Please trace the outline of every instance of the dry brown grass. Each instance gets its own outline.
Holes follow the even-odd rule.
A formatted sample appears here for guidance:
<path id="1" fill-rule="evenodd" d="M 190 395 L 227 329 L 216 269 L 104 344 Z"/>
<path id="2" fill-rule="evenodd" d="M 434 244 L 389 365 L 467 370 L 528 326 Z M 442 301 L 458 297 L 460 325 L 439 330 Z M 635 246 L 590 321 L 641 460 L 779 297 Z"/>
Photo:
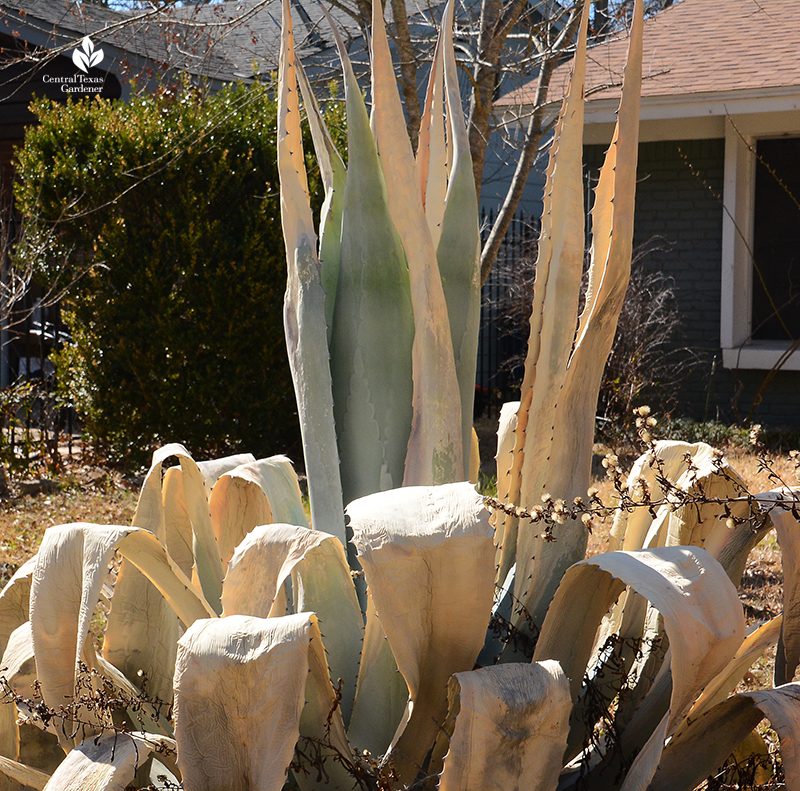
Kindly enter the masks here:
<path id="1" fill-rule="evenodd" d="M 0 500 L 0 582 L 6 580 L 18 566 L 37 551 L 44 531 L 50 526 L 82 521 L 104 524 L 129 525 L 134 512 L 138 493 L 119 473 L 77 462 L 68 465 L 65 471 L 55 482 L 56 489 L 35 494 L 23 494 L 18 484 L 12 484 L 10 498 Z"/>

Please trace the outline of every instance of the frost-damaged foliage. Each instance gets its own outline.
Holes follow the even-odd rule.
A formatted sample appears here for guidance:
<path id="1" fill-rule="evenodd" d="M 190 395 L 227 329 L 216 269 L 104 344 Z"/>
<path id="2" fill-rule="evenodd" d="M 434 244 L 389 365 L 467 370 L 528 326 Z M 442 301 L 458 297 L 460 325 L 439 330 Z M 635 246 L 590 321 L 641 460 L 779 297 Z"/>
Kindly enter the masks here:
<path id="1" fill-rule="evenodd" d="M 583 238 L 580 153 L 587 17 L 583 19 L 570 92 L 558 121 L 549 174 L 522 402 L 503 407 L 498 442 L 498 495 L 493 516 L 466 478 L 473 459 L 468 420 L 474 373 L 477 266 L 475 202 L 457 93 L 449 7 L 435 56 L 417 157 L 407 143 L 378 3 L 373 4 L 371 120 L 341 43 L 350 145 L 347 171 L 327 134 L 294 53 L 287 2 L 282 50 L 278 150 L 289 274 L 284 319 L 305 443 L 312 520 L 306 518 L 297 478 L 288 459 L 240 457 L 198 463 L 178 444 L 155 452 L 131 526 L 75 524 L 48 529 L 39 552 L 0 592 L 0 649 L 10 704 L 0 709 L 0 788 L 140 788 L 161 775 L 189 791 L 278 791 L 288 781 L 301 791 L 435 787 L 440 789 L 690 791 L 733 756 L 766 749 L 754 728 L 766 716 L 779 736 L 788 789 L 796 788 L 800 695 L 792 679 L 800 661 L 797 504 L 787 488 L 752 498 L 722 455 L 703 445 L 649 441 L 646 409 L 637 415 L 648 450 L 624 482 L 614 456 L 606 460 L 621 500 L 607 552 L 584 561 L 584 521 L 607 508 L 586 489 L 597 388 L 627 280 L 633 207 L 642 11 L 637 2 L 619 122 L 597 190 L 589 292 L 584 313 L 577 317 Z M 784 615 L 747 635 L 736 587 L 751 547 L 774 526 L 785 555 Z M 311 126 L 327 194 L 317 243 L 303 168 L 298 80 Z M 776 689 L 730 696 L 752 663 L 777 641 Z"/>

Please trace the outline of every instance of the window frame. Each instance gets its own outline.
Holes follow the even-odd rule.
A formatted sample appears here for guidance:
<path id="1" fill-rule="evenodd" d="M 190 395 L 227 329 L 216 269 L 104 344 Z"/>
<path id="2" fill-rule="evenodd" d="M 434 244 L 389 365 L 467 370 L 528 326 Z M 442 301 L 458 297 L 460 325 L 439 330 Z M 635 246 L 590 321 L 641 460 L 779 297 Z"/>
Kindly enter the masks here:
<path id="1" fill-rule="evenodd" d="M 756 369 L 767 370 L 773 368 L 790 347 L 789 341 L 754 341 L 749 339 L 752 323 L 752 291 L 753 271 L 750 251 L 753 245 L 756 159 L 754 152 L 757 140 L 761 138 L 800 137 L 800 111 L 726 116 L 723 204 L 720 340 L 724 367 L 731 369 Z M 785 360 L 781 367 L 785 370 L 800 370 L 800 349 Z"/>

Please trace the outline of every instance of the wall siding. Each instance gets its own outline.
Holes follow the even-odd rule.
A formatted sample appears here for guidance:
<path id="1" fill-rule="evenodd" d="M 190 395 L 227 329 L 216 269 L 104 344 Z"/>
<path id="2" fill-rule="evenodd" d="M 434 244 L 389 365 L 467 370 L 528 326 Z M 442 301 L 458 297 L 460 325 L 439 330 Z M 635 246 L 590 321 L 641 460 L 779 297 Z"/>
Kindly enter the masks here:
<path id="1" fill-rule="evenodd" d="M 767 371 L 725 370 L 721 364 L 720 332 L 722 206 L 724 158 L 724 139 L 643 143 L 640 147 L 634 247 L 660 239 L 660 248 L 647 253 L 640 264 L 648 269 L 660 271 L 673 278 L 683 334 L 675 340 L 675 348 L 687 347 L 697 356 L 681 388 L 675 413 L 698 418 L 737 420 L 747 415 Z M 787 371 L 779 373 L 765 391 L 763 401 L 754 409 L 754 420 L 770 425 L 800 426 L 800 372 Z M 586 148 L 586 162 L 590 172 L 596 174 L 605 151 L 599 145 Z M 663 401 L 671 395 L 655 393 L 652 402 Z M 718 361 L 714 377 L 709 381 L 714 356 Z M 710 386 L 711 392 L 709 407 L 705 410 Z"/>

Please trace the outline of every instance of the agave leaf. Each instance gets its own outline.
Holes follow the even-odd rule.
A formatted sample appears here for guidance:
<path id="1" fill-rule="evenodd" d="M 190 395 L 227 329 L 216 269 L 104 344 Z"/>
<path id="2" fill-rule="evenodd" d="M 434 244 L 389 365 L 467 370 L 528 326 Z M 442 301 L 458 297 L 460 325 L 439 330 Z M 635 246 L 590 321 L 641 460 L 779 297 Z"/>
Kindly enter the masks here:
<path id="1" fill-rule="evenodd" d="M 90 621 L 115 548 L 131 528 L 106 528 L 85 524 L 72 524 L 46 530 L 34 569 L 30 599 L 30 615 L 38 678 L 43 699 L 50 707 L 59 707 L 73 700 L 78 672 L 78 665 L 89 630 Z M 72 741 L 67 729 L 58 729 L 59 742 L 66 747 L 72 747 Z"/>
<path id="2" fill-rule="evenodd" d="M 241 466 L 230 472 L 230 476 L 240 478 L 258 485 L 263 491 L 269 502 L 269 509 L 274 522 L 310 527 L 303 505 L 298 478 L 290 459 L 282 455 L 277 455 Z"/>
<path id="3" fill-rule="evenodd" d="M 345 503 L 364 495 L 398 486 L 403 482 L 405 458 L 412 424 L 412 349 L 414 337 L 414 318 L 408 268 L 402 245 L 392 220 L 386 184 L 360 89 L 338 31 L 332 26 L 344 72 L 348 130 L 348 175 L 344 195 L 339 280 L 331 341 L 331 368 L 333 383 L 334 408 L 341 460 L 342 488 Z"/>
<path id="4" fill-rule="evenodd" d="M 162 542 L 170 555 L 186 576 L 191 578 L 194 561 L 192 524 L 186 505 L 186 497 L 183 482 L 183 473 L 181 467 L 168 468 L 163 478 L 162 501 L 164 520 L 164 533 Z M 153 530 L 146 524 L 140 524 L 134 519 L 134 525 Z"/>
<path id="5" fill-rule="evenodd" d="M 637 757 L 635 765 L 643 789 L 655 771 L 666 736 L 672 733 L 702 688 L 722 670 L 734 655 L 744 636 L 744 617 L 735 588 L 720 565 L 703 548 L 667 547 L 659 549 L 606 553 L 574 565 L 565 576 L 543 626 L 534 656 L 534 660 L 557 659 L 570 679 L 573 699 L 577 698 L 593 645 L 597 625 L 626 585 L 649 600 L 662 616 L 670 647 L 670 673 L 672 688 L 669 709 Z"/>
<path id="6" fill-rule="evenodd" d="M 690 545 L 704 547 L 725 567 L 735 585 L 739 583 L 749 551 L 769 527 L 754 530 L 751 505 L 741 497 L 746 494 L 746 486 L 742 478 L 716 450 L 704 443 L 687 444 L 682 442 L 662 441 L 656 443 L 654 450 L 643 455 L 634 465 L 628 478 L 627 487 L 632 497 L 637 498 L 637 487 L 645 480 L 653 500 L 672 499 L 661 483 L 664 477 L 683 493 L 709 500 L 727 501 L 727 509 L 719 502 L 692 503 L 678 507 L 668 502 L 658 508 L 654 518 L 645 507 L 637 509 L 632 513 L 620 512 L 615 516 L 610 547 L 630 550 L 644 547 Z M 734 527 L 728 527 L 726 520 L 727 512 L 738 521 Z"/>
<path id="7" fill-rule="evenodd" d="M 478 435 L 473 427 L 471 430 L 470 457 L 469 482 L 474 485 L 478 485 L 480 470 L 480 449 Z"/>
<path id="8" fill-rule="evenodd" d="M 516 427 L 508 493 L 510 501 L 529 507 L 538 504 L 548 482 L 554 438 L 554 414 L 560 398 L 574 339 L 584 255 L 583 178 L 582 169 L 583 123 L 583 102 L 586 62 L 586 41 L 589 9 L 584 8 L 568 91 L 557 121 L 547 171 L 528 345 Z M 508 540 L 514 535 L 517 543 L 515 554 L 519 559 L 515 581 L 515 598 L 525 603 L 533 596 L 535 558 L 544 550 L 534 525 L 528 521 L 519 527 L 517 517 L 506 515 L 503 529 L 505 546 L 502 568 L 508 570 L 514 556 Z M 559 533 L 576 531 L 574 527 L 557 529 Z"/>
<path id="9" fill-rule="evenodd" d="M 777 643 L 782 625 L 783 617 L 777 616 L 759 627 L 748 635 L 726 667 L 707 685 L 677 730 L 675 736 L 678 736 L 707 711 L 724 700 L 732 693 L 743 678 L 746 672 L 766 650 Z"/>
<path id="10" fill-rule="evenodd" d="M 461 426 L 463 447 L 468 449 L 472 427 L 480 311 L 480 240 L 477 195 L 467 129 L 461 102 L 453 43 L 453 22 L 454 0 L 449 0 L 441 23 L 442 53 L 450 148 L 448 188 L 437 249 L 437 258 L 448 311 L 457 378 L 461 396 Z M 463 480 L 469 476 L 469 457 L 465 454 Z"/>
<path id="11" fill-rule="evenodd" d="M 331 374 L 328 362 L 328 331 L 326 323 L 326 299 L 321 280 L 320 264 L 316 254 L 316 241 L 307 188 L 296 86 L 294 41 L 288 0 L 284 0 L 279 73 L 278 129 L 278 165 L 281 187 L 281 212 L 287 259 L 287 288 L 284 301 L 284 323 L 288 355 L 296 396 L 309 488 L 312 523 L 316 529 L 335 535 L 346 545 L 338 450 L 334 420 Z"/>
<path id="12" fill-rule="evenodd" d="M 409 487 L 364 497 L 348 505 L 355 546 L 392 652 L 410 692 L 411 714 L 389 753 L 401 782 L 413 782 L 447 713 L 446 684 L 451 674 L 471 669 L 482 647 L 491 611 L 494 588 L 494 547 L 487 512 L 480 497 L 471 485 L 464 483 L 433 487 Z"/>
<path id="13" fill-rule="evenodd" d="M 341 231 L 343 196 L 346 182 L 346 168 L 342 159 L 334 145 L 301 63 L 295 61 L 296 74 L 305 106 L 316 154 L 325 191 L 325 199 L 321 208 L 319 254 L 321 270 L 321 282 L 325 295 L 325 318 L 328 330 L 328 340 L 329 344 L 333 318 L 338 278 L 341 241 Z"/>
<path id="14" fill-rule="evenodd" d="M 215 614 L 170 558 L 153 534 L 143 529 L 78 523 L 47 529 L 35 564 L 30 600 L 30 615 L 38 676 L 44 701 L 54 707 L 73 700 L 79 661 L 84 652 L 91 617 L 115 549 L 140 569 L 167 599 L 179 617 L 188 625 L 198 618 Z M 65 747 L 71 746 L 72 738 L 63 730 L 57 735 Z"/>
<path id="15" fill-rule="evenodd" d="M 203 476 L 205 490 L 208 499 L 217 480 L 225 473 L 239 466 L 255 461 L 255 457 L 250 453 L 237 454 L 221 458 L 197 462 L 198 467 Z"/>
<path id="16" fill-rule="evenodd" d="M 568 733 L 571 700 L 568 681 L 557 662 L 548 661 L 543 663 L 502 665 L 454 675 L 449 682 L 450 709 L 456 711 L 455 724 L 439 785 L 440 791 L 475 788 L 497 791 L 551 791 L 557 784 Z"/>
<path id="17" fill-rule="evenodd" d="M 429 228 L 434 246 L 438 248 L 446 200 L 449 169 L 447 143 L 445 137 L 445 106 L 444 71 L 442 53 L 442 39 L 440 35 L 436 46 L 430 72 L 425 101 L 420 127 L 416 163 L 416 170 L 419 189 Z"/>
<path id="18" fill-rule="evenodd" d="M 29 787 L 41 791 L 45 788 L 50 776 L 34 768 L 5 757 L 0 756 L 0 785 L 3 781 L 3 775 L 25 787 Z M 8 786 L 9 790 L 16 786 Z M 5 788 L 1 784 L 0 787 Z"/>
<path id="19" fill-rule="evenodd" d="M 367 599 L 366 622 L 363 646 L 360 662 L 354 706 L 348 729 L 348 737 L 354 748 L 360 751 L 367 750 L 374 756 L 380 756 L 386 752 L 403 717 L 408 701 L 408 689 L 402 675 L 398 671 L 397 666 L 376 610 L 371 593 Z"/>
<path id="20" fill-rule="evenodd" d="M 341 684 L 341 715 L 345 724 L 349 723 L 355 695 L 361 649 L 364 638 L 364 621 L 345 553 L 341 543 L 327 537 L 322 541 L 309 548 L 291 572 L 296 612 L 314 612 L 318 618 L 331 675 L 331 682 L 335 685 Z"/>
<path id="21" fill-rule="evenodd" d="M 299 734 L 299 726 L 309 668 L 309 644 L 312 639 L 312 616 L 304 614 L 268 619 L 239 616 L 197 621 L 180 640 L 175 679 L 175 730 L 185 788 L 195 791 L 245 791 L 250 788 L 281 791 Z"/>
<path id="22" fill-rule="evenodd" d="M 316 616 L 312 613 L 306 613 L 309 623 L 308 664 L 309 670 L 305 693 L 306 701 L 301 717 L 299 728 L 300 732 L 299 751 L 311 745 L 309 752 L 316 755 L 318 750 L 323 763 L 324 778 L 295 771 L 294 776 L 298 786 L 304 791 L 312 789 L 336 789 L 340 791 L 351 791 L 355 780 L 342 761 L 350 762 L 352 757 L 342 718 L 342 714 L 330 681 L 330 674 Z"/>
<path id="23" fill-rule="evenodd" d="M 212 492 L 209 504 L 223 562 L 228 563 L 235 548 L 255 526 L 274 522 L 309 527 L 303 506 L 298 479 L 291 462 L 285 456 L 279 455 L 242 465 L 220 477 Z"/>
<path id="24" fill-rule="evenodd" d="M 223 573 L 217 543 L 212 524 L 206 495 L 205 480 L 203 473 L 187 451 L 182 446 L 173 444 L 157 450 L 154 454 L 151 469 L 157 477 L 160 473 L 161 464 L 170 456 L 177 456 L 181 466 L 185 507 L 192 524 L 193 536 L 193 552 L 196 571 L 204 597 L 217 613 L 221 612 L 220 598 Z M 133 524 L 139 525 L 135 514 Z"/>
<path id="25" fill-rule="evenodd" d="M 308 551 L 320 544 L 327 538 L 327 534 L 292 525 L 272 524 L 257 527 L 251 531 L 236 549 L 231 559 L 223 588 L 223 616 L 247 615 L 263 618 L 284 614 L 283 607 L 275 606 L 284 583 L 290 576 L 293 568 L 301 561 Z"/>
<path id="26" fill-rule="evenodd" d="M 43 788 L 47 791 L 117 791 L 123 791 L 134 778 L 136 770 L 147 758 L 153 750 L 174 749 L 174 742 L 170 739 L 152 734 L 138 733 L 114 733 L 102 736 L 97 739 L 84 743 L 72 750 Z"/>
<path id="27" fill-rule="evenodd" d="M 519 402 L 510 402 L 502 404 L 497 434 L 498 440 L 496 457 L 497 498 L 502 502 L 509 502 L 512 485 L 512 467 L 514 460 L 513 452 L 515 440 L 515 432 L 518 418 Z M 504 582 L 516 559 L 516 550 L 518 523 L 517 519 L 507 516 L 500 512 L 494 512 L 491 521 L 495 524 L 496 534 L 495 540 L 498 550 L 496 583 L 500 584 Z"/>
<path id="28" fill-rule="evenodd" d="M 758 495 L 762 511 L 768 511 L 771 523 L 775 528 L 781 550 L 784 582 L 783 603 L 783 617 L 775 662 L 774 683 L 778 686 L 792 680 L 800 660 L 800 574 L 798 574 L 798 563 L 800 559 L 800 535 L 798 535 L 798 508 L 797 503 L 798 493 L 790 489 L 783 489 Z"/>
<path id="29" fill-rule="evenodd" d="M 727 699 L 704 713 L 684 731 L 673 739 L 665 749 L 658 769 L 649 787 L 653 791 L 690 791 L 721 765 L 741 741 L 750 734 L 763 717 L 767 717 L 780 738 L 780 752 L 786 780 L 786 791 L 796 791 L 800 786 L 800 755 L 797 749 L 797 743 L 800 736 L 800 684 L 790 683 L 774 689 L 746 693 Z M 622 788 L 628 790 L 628 782 Z"/>
<path id="30" fill-rule="evenodd" d="M 415 330 L 412 352 L 413 384 L 413 422 L 405 463 L 404 485 L 428 485 L 454 482 L 468 477 L 470 437 L 463 437 L 460 410 L 453 408 L 460 400 L 447 306 L 431 237 L 416 182 L 415 163 L 399 97 L 380 4 L 374 4 L 371 48 L 373 112 L 372 118 L 377 146 L 385 179 L 389 211 L 402 243 L 408 264 Z"/>
<path id="31" fill-rule="evenodd" d="M 641 0 L 636 0 L 616 131 L 602 170 L 595 200 L 592 263 L 596 288 L 592 291 L 592 281 L 556 410 L 553 435 L 560 440 L 552 445 L 550 472 L 544 488 L 568 501 L 585 493 L 590 480 L 591 451 L 594 435 L 594 418 L 602 373 L 611 348 L 619 314 L 629 279 L 632 243 L 640 100 L 643 12 Z M 579 520 L 570 520 L 553 533 L 557 540 L 537 547 L 529 585 L 522 574 L 518 576 L 520 590 L 528 586 L 522 602 L 535 623 L 541 623 L 565 569 L 585 554 L 587 534 Z"/>
<path id="32" fill-rule="evenodd" d="M 0 592 L 0 657 L 5 650 L 9 638 L 12 632 L 28 620 L 29 614 L 29 600 L 33 573 L 36 565 L 36 557 L 34 556 L 26 561 L 14 574 Z"/>

